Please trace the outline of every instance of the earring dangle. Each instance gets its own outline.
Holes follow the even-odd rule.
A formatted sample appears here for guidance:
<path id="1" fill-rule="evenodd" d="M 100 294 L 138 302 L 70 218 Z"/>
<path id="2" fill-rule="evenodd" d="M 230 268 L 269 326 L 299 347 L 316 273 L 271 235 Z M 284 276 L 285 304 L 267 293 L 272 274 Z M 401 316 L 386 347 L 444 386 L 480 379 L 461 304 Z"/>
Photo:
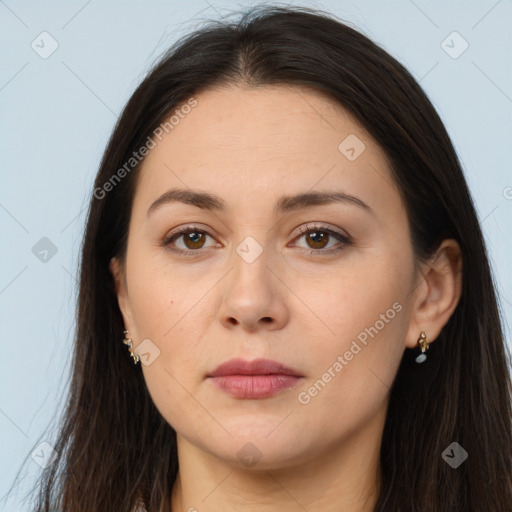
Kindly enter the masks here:
<path id="1" fill-rule="evenodd" d="M 123 343 L 129 347 L 129 351 L 131 356 L 133 359 L 135 366 L 139 361 L 140 359 L 138 355 L 134 353 L 132 339 L 128 338 L 127 335 L 130 331 L 124 331 L 124 335 Z"/>
<path id="2" fill-rule="evenodd" d="M 416 363 L 422 363 L 427 360 L 427 356 L 425 353 L 429 348 L 429 344 L 426 337 L 426 334 L 423 330 L 420 334 L 420 336 L 417 341 L 421 349 L 421 353 L 415 358 Z"/>

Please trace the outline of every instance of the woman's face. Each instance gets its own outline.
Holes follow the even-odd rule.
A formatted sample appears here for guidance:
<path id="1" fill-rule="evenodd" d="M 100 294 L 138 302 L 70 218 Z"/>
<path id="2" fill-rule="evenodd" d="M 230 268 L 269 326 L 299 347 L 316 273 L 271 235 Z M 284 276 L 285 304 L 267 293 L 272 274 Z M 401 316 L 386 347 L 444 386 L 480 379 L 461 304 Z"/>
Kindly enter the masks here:
<path id="1" fill-rule="evenodd" d="M 383 151 L 344 109 L 315 92 L 284 86 L 251 89 L 230 87 L 208 90 L 196 96 L 197 105 L 149 151 L 138 178 L 129 230 L 126 259 L 118 280 L 118 296 L 126 326 L 142 359 L 142 370 L 153 402 L 184 443 L 234 464 L 263 468 L 282 467 L 327 454 L 358 436 L 371 436 L 382 430 L 389 391 L 405 347 L 413 345 L 418 333 L 412 326 L 411 314 L 416 274 L 406 212 Z M 247 362 L 246 369 L 228 368 L 223 376 L 212 377 L 219 365 L 235 358 Z M 263 358 L 292 369 L 289 375 L 269 364 L 251 367 L 250 362 Z"/>

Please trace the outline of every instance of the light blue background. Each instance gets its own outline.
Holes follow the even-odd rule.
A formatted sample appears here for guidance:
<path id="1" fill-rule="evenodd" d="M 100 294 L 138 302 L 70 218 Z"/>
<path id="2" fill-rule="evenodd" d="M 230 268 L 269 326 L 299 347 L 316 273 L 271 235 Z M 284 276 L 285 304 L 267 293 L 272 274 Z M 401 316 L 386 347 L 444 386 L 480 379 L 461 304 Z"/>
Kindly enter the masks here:
<path id="1" fill-rule="evenodd" d="M 217 18 L 246 3 L 199 0 L 130 2 L 100 1 L 35 2 L 0 0 L 0 32 L 2 55 L 0 74 L 1 146 L 0 224 L 2 232 L 0 279 L 1 341 L 0 420 L 2 451 L 0 474 L 0 499 L 7 493 L 22 462 L 37 442 L 51 440 L 47 434 L 40 438 L 63 401 L 72 347 L 77 261 L 87 205 L 100 158 L 120 110 L 154 61 L 174 40 L 197 27 L 203 19 Z M 346 20 L 398 58 L 418 78 L 443 119 L 462 161 L 486 236 L 504 315 L 508 341 L 512 314 L 511 240 L 512 188 L 512 77 L 510 59 L 512 52 L 512 4 L 511 0 L 453 1 L 363 1 L 299 2 L 303 5 L 325 9 Z M 17 503 L 16 493 L 27 489 L 40 467 L 30 458 L 21 476 L 26 475 L 9 500 L 0 501 L 0 510 L 19 512 L 28 508 Z M 42 59 L 31 47 L 32 42 L 42 32 L 47 30 L 60 46 L 48 59 Z M 470 46 L 457 60 L 450 57 L 440 44 L 451 32 L 458 31 Z M 57 254 L 44 264 L 30 250 L 43 237 L 48 237 L 58 248 Z"/>

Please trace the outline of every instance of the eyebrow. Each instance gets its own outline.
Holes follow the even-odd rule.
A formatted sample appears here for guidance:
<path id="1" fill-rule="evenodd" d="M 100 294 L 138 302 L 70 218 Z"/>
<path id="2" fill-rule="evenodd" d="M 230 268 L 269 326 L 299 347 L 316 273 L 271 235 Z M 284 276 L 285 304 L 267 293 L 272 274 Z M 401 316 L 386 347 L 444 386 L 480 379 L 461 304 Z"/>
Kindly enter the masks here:
<path id="1" fill-rule="evenodd" d="M 325 192 L 308 192 L 279 198 L 274 207 L 274 213 L 286 213 L 309 207 L 337 203 L 353 204 L 373 214 L 375 213 L 364 201 L 356 197 L 340 191 L 329 191 Z M 147 212 L 148 216 L 159 207 L 165 204 L 178 202 L 195 206 L 202 209 L 216 211 L 226 211 L 226 202 L 221 198 L 210 193 L 200 192 L 188 189 L 170 189 L 155 200 L 150 206 Z"/>

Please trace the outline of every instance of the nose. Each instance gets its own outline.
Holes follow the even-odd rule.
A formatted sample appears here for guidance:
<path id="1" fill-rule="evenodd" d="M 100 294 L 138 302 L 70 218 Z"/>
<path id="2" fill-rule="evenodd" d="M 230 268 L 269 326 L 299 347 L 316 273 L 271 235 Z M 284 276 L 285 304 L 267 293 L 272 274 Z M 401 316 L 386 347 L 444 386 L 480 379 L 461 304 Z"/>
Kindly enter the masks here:
<path id="1" fill-rule="evenodd" d="M 284 284 L 284 276 L 280 276 L 276 266 L 271 267 L 272 263 L 264 250 L 254 261 L 249 262 L 234 251 L 233 258 L 233 268 L 225 280 L 223 291 L 223 298 L 219 313 L 221 322 L 227 329 L 240 328 L 250 332 L 261 330 L 274 330 L 282 328 L 289 320 L 289 312 L 286 301 L 287 288 Z"/>

